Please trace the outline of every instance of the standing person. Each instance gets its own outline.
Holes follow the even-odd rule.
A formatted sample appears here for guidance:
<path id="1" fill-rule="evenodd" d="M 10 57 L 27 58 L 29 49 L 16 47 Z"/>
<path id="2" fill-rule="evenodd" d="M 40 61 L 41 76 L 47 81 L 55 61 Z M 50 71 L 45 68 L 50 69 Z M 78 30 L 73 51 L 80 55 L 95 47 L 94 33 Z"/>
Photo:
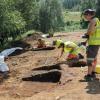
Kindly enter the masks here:
<path id="1" fill-rule="evenodd" d="M 88 29 L 86 35 L 88 35 L 88 41 L 87 39 L 88 43 L 87 54 L 87 59 L 88 71 L 87 76 L 86 74 L 84 78 L 88 81 L 94 80 L 92 79 L 96 77 L 95 73 L 95 69 L 97 62 L 97 58 L 98 52 L 100 45 L 100 20 L 99 19 L 95 17 L 95 11 L 91 9 L 88 9 L 84 11 L 83 14 L 84 18 L 88 21 L 89 21 L 89 24 Z"/>

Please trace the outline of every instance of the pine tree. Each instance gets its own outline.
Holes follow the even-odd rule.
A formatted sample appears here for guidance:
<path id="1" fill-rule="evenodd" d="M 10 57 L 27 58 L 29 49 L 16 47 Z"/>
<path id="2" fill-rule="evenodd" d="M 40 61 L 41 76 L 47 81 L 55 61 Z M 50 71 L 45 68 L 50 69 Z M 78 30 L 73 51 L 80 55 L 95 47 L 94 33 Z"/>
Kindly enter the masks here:
<path id="1" fill-rule="evenodd" d="M 60 1 L 56 0 L 43 0 L 45 1 L 41 3 L 40 14 L 40 30 L 44 33 L 49 33 L 47 32 L 53 33 L 53 32 L 58 30 L 63 24 L 62 7 Z"/>
<path id="2" fill-rule="evenodd" d="M 21 12 L 23 17 L 25 20 L 27 24 L 26 23 L 26 28 L 27 30 L 32 29 L 37 29 L 39 22 L 38 23 L 39 15 L 39 0 L 19 0 L 21 1 L 17 0 L 16 1 L 16 9 L 17 9 Z"/>
<path id="3" fill-rule="evenodd" d="M 77 5 L 77 8 L 80 4 L 80 0 L 63 0 L 63 5 L 65 9 L 72 9 L 76 7 Z"/>
<path id="4" fill-rule="evenodd" d="M 84 11 L 86 9 L 95 9 L 96 7 L 96 0 L 81 0 L 81 10 Z"/>
<path id="5" fill-rule="evenodd" d="M 97 5 L 97 10 L 96 14 L 99 19 L 100 19 L 100 0 L 98 0 Z"/>
<path id="6" fill-rule="evenodd" d="M 20 35 L 21 29 L 22 31 L 25 26 L 25 22 L 21 15 L 21 13 L 15 9 L 14 4 L 15 4 L 14 0 L 0 0 L 0 40 L 3 44 L 4 40 L 6 42 L 8 38 L 8 37 L 12 37 L 13 39 L 17 36 L 15 35 Z"/>

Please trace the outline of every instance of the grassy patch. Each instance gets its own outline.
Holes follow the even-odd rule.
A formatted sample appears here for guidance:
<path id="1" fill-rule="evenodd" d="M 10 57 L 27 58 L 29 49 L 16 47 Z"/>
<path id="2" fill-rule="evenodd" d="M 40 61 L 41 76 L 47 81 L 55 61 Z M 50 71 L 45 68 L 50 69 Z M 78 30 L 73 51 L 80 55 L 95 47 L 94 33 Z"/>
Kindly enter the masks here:
<path id="1" fill-rule="evenodd" d="M 65 23 L 67 21 L 80 21 L 81 19 L 81 13 L 79 12 L 64 12 L 64 19 Z"/>
<path id="2" fill-rule="evenodd" d="M 65 11 L 64 13 L 64 17 L 65 27 L 65 31 L 69 32 L 77 30 L 80 30 L 82 28 L 80 26 L 81 14 L 80 12 L 69 12 Z"/>

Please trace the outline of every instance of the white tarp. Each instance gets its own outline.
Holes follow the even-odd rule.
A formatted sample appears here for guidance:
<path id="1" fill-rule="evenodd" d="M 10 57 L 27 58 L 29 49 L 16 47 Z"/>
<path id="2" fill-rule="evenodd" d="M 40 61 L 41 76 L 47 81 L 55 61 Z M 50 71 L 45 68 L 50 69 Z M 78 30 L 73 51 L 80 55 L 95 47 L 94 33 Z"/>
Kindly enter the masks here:
<path id="1" fill-rule="evenodd" d="M 18 50 L 22 50 L 24 48 L 18 47 L 14 47 L 16 48 L 7 49 L 1 52 L 0 55 L 1 56 L 7 57 L 8 56 L 14 52 L 14 51 Z"/>
<path id="2" fill-rule="evenodd" d="M 0 71 L 2 72 L 9 71 L 9 67 L 7 65 L 4 61 L 5 57 L 7 57 L 11 54 L 17 50 L 22 50 L 24 48 L 18 47 L 14 47 L 16 48 L 7 49 L 1 52 L 0 55 Z"/>
<path id="3" fill-rule="evenodd" d="M 4 56 L 0 56 L 0 71 L 2 72 L 9 71 L 9 67 L 7 65 L 4 61 L 5 56 L 4 58 Z"/>
<path id="4" fill-rule="evenodd" d="M 44 38 L 46 38 L 50 35 L 48 34 L 43 34 L 42 37 Z"/>

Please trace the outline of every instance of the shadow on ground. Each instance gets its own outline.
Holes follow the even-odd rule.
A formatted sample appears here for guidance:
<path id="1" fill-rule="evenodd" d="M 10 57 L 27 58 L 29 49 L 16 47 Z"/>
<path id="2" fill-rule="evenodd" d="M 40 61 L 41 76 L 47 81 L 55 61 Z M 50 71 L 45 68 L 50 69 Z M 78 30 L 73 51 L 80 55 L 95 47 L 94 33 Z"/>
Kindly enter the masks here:
<path id="1" fill-rule="evenodd" d="M 96 80 L 92 82 L 88 82 L 88 86 L 85 88 L 88 89 L 87 92 L 89 94 L 100 94 L 100 80 L 98 79 L 96 79 Z"/>
<path id="2" fill-rule="evenodd" d="M 17 50 L 13 53 L 9 56 L 14 56 L 19 55 L 28 51 L 29 49 L 30 47 L 31 49 L 31 45 L 23 41 L 19 41 L 21 40 L 13 42 L 11 44 L 12 49 L 14 47 L 20 47 L 24 49 L 22 50 Z"/>
<path id="3" fill-rule="evenodd" d="M 87 82 L 87 85 L 85 89 L 88 91 L 85 91 L 89 94 L 100 94 L 100 79 L 98 78 L 96 78 L 91 81 L 86 81 L 85 79 L 81 80 L 78 81 L 83 82 Z"/>
<path id="4" fill-rule="evenodd" d="M 40 82 L 53 82 L 54 83 L 59 82 L 61 76 L 61 72 L 57 70 L 54 70 L 50 71 L 41 71 L 43 72 L 39 71 L 35 73 L 34 72 L 32 73 L 33 75 L 28 77 L 22 78 L 23 81 L 27 81 Z"/>
<path id="5" fill-rule="evenodd" d="M 77 62 L 72 63 L 70 62 L 67 63 L 69 67 L 83 67 L 87 66 L 86 62 L 82 61 L 79 61 Z"/>
<path id="6" fill-rule="evenodd" d="M 60 64 L 54 64 L 52 65 L 44 66 L 37 68 L 32 69 L 33 71 L 36 70 L 51 70 L 56 69 L 61 70 Z"/>

